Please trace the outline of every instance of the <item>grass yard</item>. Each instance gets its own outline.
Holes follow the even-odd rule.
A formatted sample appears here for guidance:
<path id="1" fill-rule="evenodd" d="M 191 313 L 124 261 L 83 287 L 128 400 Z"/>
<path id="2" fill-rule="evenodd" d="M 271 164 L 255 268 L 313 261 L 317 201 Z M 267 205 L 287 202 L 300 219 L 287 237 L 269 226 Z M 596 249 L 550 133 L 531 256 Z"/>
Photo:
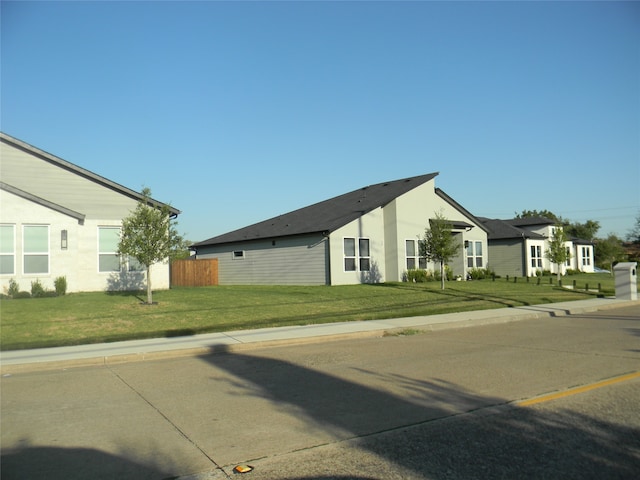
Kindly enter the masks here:
<path id="1" fill-rule="evenodd" d="M 145 295 L 132 293 L 77 293 L 59 297 L 0 301 L 0 349 L 10 350 L 152 338 L 267 327 L 392 318 L 559 302 L 588 298 L 595 294 L 558 288 L 549 284 L 549 278 L 545 277 L 538 286 L 536 279 L 519 278 L 516 283 L 502 279 L 465 282 L 448 282 L 445 291 L 439 290 L 439 282 L 425 283 L 394 283 L 371 285 L 329 286 L 226 286 L 191 288 L 178 288 L 154 293 L 155 306 L 142 305 Z M 613 294 L 613 279 L 606 275 L 587 275 L 591 289 L 601 283 L 605 294 Z M 564 278 L 564 285 L 572 284 L 573 276 Z M 584 281 L 578 281 L 577 289 L 584 288 Z"/>

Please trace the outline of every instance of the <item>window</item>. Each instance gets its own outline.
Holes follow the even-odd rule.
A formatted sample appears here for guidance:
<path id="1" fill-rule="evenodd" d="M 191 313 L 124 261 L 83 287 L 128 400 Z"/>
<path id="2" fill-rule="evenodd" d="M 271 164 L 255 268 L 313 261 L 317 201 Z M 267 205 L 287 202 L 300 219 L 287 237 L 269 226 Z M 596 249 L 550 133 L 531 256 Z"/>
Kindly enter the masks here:
<path id="1" fill-rule="evenodd" d="M 7 275 L 11 275 L 15 274 L 15 225 L 0 225 L 0 274 Z"/>
<path id="2" fill-rule="evenodd" d="M 413 240 L 406 240 L 406 262 L 407 270 L 411 270 L 416 268 L 417 253 L 416 250 L 416 242 Z"/>
<path id="3" fill-rule="evenodd" d="M 370 271 L 371 266 L 370 247 L 370 241 L 366 238 L 357 238 L 357 252 L 356 249 L 356 238 L 347 238 L 349 237 L 343 239 L 344 271 Z"/>
<path id="4" fill-rule="evenodd" d="M 356 271 L 356 265 L 355 238 L 344 238 L 343 242 L 344 264 L 344 271 Z"/>
<path id="5" fill-rule="evenodd" d="M 49 274 L 49 225 L 25 225 L 23 228 L 23 274 Z"/>
<path id="6" fill-rule="evenodd" d="M 245 257 L 245 251 L 241 250 L 237 250 L 239 251 L 233 251 L 232 255 L 232 259 L 236 260 L 237 259 L 244 259 Z"/>
<path id="7" fill-rule="evenodd" d="M 121 268 L 120 265 L 120 260 L 117 251 L 120 239 L 120 227 L 99 227 L 98 232 L 98 250 L 99 254 L 98 256 L 99 272 L 119 272 Z"/>
<path id="8" fill-rule="evenodd" d="M 427 269 L 427 262 L 426 257 L 420 255 L 420 249 L 423 244 L 423 240 L 406 240 L 405 243 L 406 247 L 405 248 L 406 262 L 407 270 L 416 269 L 416 268 L 423 269 Z"/>
<path id="9" fill-rule="evenodd" d="M 532 268 L 542 268 L 542 257 L 541 246 L 537 245 L 533 245 L 530 247 L 531 257 L 531 264 Z"/>
<path id="10" fill-rule="evenodd" d="M 369 239 L 364 238 L 360 238 L 358 244 L 359 242 L 359 271 L 370 271 L 370 258 Z"/>
<path id="11" fill-rule="evenodd" d="M 571 249 L 570 247 L 566 247 L 566 265 L 567 267 L 571 267 Z"/>
<path id="12" fill-rule="evenodd" d="M 590 266 L 591 264 L 591 260 L 590 249 L 587 247 L 582 247 L 581 252 L 582 250 L 582 265 L 585 266 Z"/>
<path id="13" fill-rule="evenodd" d="M 483 253 L 482 242 L 476 240 L 475 245 L 475 253 L 476 267 L 478 268 L 482 268 L 483 266 Z"/>
<path id="14" fill-rule="evenodd" d="M 483 267 L 483 263 L 482 250 L 483 252 L 482 242 L 478 241 L 474 242 L 473 241 L 465 242 L 467 246 L 466 250 L 467 256 L 467 265 L 470 269 L 474 267 L 481 268 Z"/>

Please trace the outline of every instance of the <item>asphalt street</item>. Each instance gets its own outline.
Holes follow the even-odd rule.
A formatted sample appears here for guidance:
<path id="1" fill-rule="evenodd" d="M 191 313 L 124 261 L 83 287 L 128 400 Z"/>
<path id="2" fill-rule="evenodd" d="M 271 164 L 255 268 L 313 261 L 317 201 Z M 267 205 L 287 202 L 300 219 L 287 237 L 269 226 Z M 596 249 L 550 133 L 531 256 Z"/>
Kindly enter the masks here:
<path id="1" fill-rule="evenodd" d="M 264 347 L 195 356 L 100 366 L 4 374 L 1 380 L 2 478 L 39 479 L 183 478 L 196 480 L 236 478 L 261 479 L 345 479 L 636 478 L 640 465 L 640 311 L 637 305 L 579 314 L 530 319 L 516 322 L 402 335 L 394 335 Z M 240 464 L 253 466 L 251 473 L 233 474 L 233 467 Z M 525 406 L 521 402 L 538 398 L 541 402 Z M 570 394 L 573 387 L 585 387 L 580 393 Z M 606 386 L 595 383 L 613 378 Z"/>

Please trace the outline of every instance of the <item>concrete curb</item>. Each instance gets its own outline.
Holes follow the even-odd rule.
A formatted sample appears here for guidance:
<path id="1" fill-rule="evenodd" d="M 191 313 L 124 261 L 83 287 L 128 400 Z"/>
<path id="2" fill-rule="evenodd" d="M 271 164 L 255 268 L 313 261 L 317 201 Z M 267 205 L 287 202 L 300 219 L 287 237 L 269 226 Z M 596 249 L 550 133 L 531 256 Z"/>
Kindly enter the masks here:
<path id="1" fill-rule="evenodd" d="M 571 315 L 575 315 L 610 309 L 640 305 L 640 301 L 628 301 L 609 298 L 584 300 L 541 305 L 465 312 L 427 316 L 289 327 L 279 327 L 257 330 L 248 330 L 193 336 L 183 342 L 178 338 L 170 339 L 154 339 L 106 344 L 21 351 L 0 352 L 0 374 L 5 375 L 82 367 L 108 366 L 134 362 L 238 352 L 254 349 L 288 345 L 297 345 L 351 339 L 380 337 L 386 334 L 400 334 L 408 329 L 429 332 Z M 56 360 L 54 352 L 64 352 L 67 358 Z M 109 354 L 98 354 L 101 349 L 114 352 Z M 195 343 L 193 346 L 181 346 L 181 343 Z"/>

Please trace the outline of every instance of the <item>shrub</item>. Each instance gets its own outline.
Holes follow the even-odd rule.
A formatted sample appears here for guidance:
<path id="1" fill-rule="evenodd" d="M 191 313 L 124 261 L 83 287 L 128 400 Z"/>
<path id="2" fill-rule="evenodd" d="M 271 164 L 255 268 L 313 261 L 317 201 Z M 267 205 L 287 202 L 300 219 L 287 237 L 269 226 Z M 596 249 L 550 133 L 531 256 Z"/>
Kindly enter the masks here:
<path id="1" fill-rule="evenodd" d="M 417 283 L 421 283 L 435 281 L 434 273 L 428 270 L 420 269 L 410 269 L 404 273 L 403 277 L 404 281 L 412 282 Z"/>
<path id="2" fill-rule="evenodd" d="M 59 276 L 61 277 L 57 277 L 54 281 L 55 292 L 58 296 L 62 296 L 66 294 L 67 287 L 67 283 L 66 276 Z"/>
<path id="3" fill-rule="evenodd" d="M 13 295 L 14 300 L 15 299 L 18 299 L 31 298 L 31 294 L 29 292 L 25 291 L 20 291 Z"/>
<path id="4" fill-rule="evenodd" d="M 10 279 L 9 283 L 9 287 L 7 293 L 10 297 L 15 298 L 16 296 L 19 292 L 20 291 L 19 286 L 15 280 L 14 279 Z"/>
<path id="5" fill-rule="evenodd" d="M 46 296 L 45 295 L 45 290 L 40 281 L 38 280 L 34 280 L 36 281 L 31 282 L 31 296 L 35 298 L 42 297 Z"/>
<path id="6" fill-rule="evenodd" d="M 487 267 L 488 268 L 473 268 L 468 271 L 468 274 L 472 280 L 480 280 L 484 279 L 491 278 L 495 275 L 491 269 Z"/>

